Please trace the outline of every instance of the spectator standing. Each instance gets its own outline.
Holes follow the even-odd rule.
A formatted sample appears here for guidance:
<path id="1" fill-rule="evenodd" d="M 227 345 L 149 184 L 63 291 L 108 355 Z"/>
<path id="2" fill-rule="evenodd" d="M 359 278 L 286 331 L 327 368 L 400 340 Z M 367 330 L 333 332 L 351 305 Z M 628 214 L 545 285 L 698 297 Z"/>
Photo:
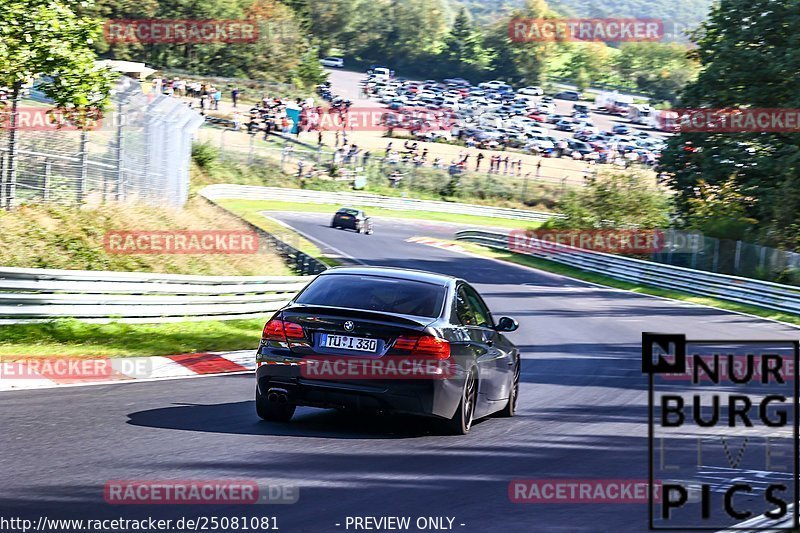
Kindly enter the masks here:
<path id="1" fill-rule="evenodd" d="M 485 157 L 482 152 L 479 152 L 476 157 L 476 161 L 475 170 L 476 172 L 480 170 L 480 166 L 482 161 Z"/>
<path id="2" fill-rule="evenodd" d="M 219 110 L 219 105 L 221 100 L 221 96 L 222 94 L 221 90 L 211 88 L 214 92 L 213 91 L 214 109 L 215 110 Z"/>
<path id="3" fill-rule="evenodd" d="M 238 99 L 240 92 L 239 88 L 238 87 L 234 87 L 231 92 L 231 98 L 233 106 L 235 109 L 237 107 Z"/>

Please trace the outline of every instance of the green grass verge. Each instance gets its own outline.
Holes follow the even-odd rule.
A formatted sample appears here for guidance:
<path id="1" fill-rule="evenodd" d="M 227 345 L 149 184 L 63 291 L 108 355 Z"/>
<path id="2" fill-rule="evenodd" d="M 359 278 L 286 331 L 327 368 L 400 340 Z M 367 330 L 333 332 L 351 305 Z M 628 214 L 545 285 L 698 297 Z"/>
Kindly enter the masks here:
<path id="1" fill-rule="evenodd" d="M 368 206 L 350 204 L 346 206 L 365 210 L 371 216 L 382 216 L 387 217 L 459 223 L 468 225 L 525 229 L 538 227 L 542 223 L 499 218 L 494 218 L 454 213 L 445 213 L 426 211 L 407 211 L 393 210 Z M 265 200 L 229 200 L 223 199 L 215 202 L 227 209 L 266 230 L 272 232 L 256 220 L 265 218 L 258 213 L 265 210 L 278 211 L 293 211 L 326 213 L 332 215 L 336 208 L 341 207 L 341 204 L 311 204 Z M 271 223 L 273 228 L 277 226 L 283 232 L 287 232 L 286 228 L 277 224 Z"/>
<path id="2" fill-rule="evenodd" d="M 264 323 L 268 316 L 262 318 L 222 321 L 206 321 L 158 324 L 133 324 L 113 323 L 105 324 L 87 323 L 72 319 L 58 320 L 46 323 L 7 325 L 1 327 L 0 356 L 4 361 L 40 357 L 122 357 L 164 355 L 245 349 L 256 350 Z"/>
<path id="3" fill-rule="evenodd" d="M 484 256 L 502 260 L 586 281 L 633 292 L 684 301 L 706 306 L 744 313 L 797 325 L 800 325 L 800 315 L 771 310 L 749 305 L 740 304 L 720 299 L 694 295 L 678 291 L 647 286 L 643 286 L 620 280 L 604 275 L 585 271 L 566 265 L 534 257 L 496 249 L 462 241 L 453 241 L 469 252 Z"/>

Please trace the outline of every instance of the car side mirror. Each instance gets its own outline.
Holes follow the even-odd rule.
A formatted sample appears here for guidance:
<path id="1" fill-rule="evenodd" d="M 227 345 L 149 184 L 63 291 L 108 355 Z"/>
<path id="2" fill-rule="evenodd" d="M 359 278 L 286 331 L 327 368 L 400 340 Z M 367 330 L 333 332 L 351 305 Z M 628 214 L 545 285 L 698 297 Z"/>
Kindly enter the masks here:
<path id="1" fill-rule="evenodd" d="M 514 319 L 510 317 L 501 317 L 498 321 L 494 329 L 500 332 L 509 332 L 517 330 L 519 326 L 518 322 Z"/>

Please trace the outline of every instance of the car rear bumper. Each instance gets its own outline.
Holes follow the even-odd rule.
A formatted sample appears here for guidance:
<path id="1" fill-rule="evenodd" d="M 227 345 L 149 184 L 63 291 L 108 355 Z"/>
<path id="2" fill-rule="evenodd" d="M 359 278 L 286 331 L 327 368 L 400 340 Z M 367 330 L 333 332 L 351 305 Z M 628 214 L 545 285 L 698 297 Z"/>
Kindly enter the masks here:
<path id="1" fill-rule="evenodd" d="M 337 408 L 410 414 L 451 419 L 460 403 L 464 380 L 463 372 L 457 371 L 454 376 L 447 379 L 409 379 L 336 381 L 304 377 L 301 372 L 301 359 L 290 360 L 282 356 L 260 355 L 261 363 L 256 372 L 258 394 L 266 398 L 271 389 L 285 391 L 288 402 L 298 405 L 327 408 Z"/>

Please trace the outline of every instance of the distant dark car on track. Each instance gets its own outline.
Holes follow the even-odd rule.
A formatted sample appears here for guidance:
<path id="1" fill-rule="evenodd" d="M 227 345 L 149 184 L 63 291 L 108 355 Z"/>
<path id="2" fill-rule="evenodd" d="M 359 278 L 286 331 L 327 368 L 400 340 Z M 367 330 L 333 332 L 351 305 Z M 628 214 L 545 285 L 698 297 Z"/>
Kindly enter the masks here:
<path id="1" fill-rule="evenodd" d="M 369 235 L 373 233 L 373 229 L 372 220 L 361 210 L 350 208 L 340 208 L 335 214 L 331 223 L 331 228 L 352 229 L 359 233 L 363 233 Z"/>
<path id="2" fill-rule="evenodd" d="M 257 355 L 256 411 L 262 419 L 270 421 L 290 421 L 298 405 L 421 415 L 438 419 L 446 433 L 467 434 L 473 420 L 493 414 L 509 417 L 515 413 L 519 391 L 520 359 L 518 349 L 502 333 L 517 330 L 517 322 L 507 316 L 495 321 L 479 293 L 464 280 L 438 274 L 406 269 L 375 267 L 337 267 L 320 274 L 265 325 Z M 324 358 L 333 366 L 360 368 L 396 368 L 422 361 L 438 363 L 426 374 L 415 374 L 408 378 L 378 374 L 357 375 L 353 373 L 309 375 L 310 365 Z M 447 368 L 446 374 L 438 373 L 441 368 Z"/>

